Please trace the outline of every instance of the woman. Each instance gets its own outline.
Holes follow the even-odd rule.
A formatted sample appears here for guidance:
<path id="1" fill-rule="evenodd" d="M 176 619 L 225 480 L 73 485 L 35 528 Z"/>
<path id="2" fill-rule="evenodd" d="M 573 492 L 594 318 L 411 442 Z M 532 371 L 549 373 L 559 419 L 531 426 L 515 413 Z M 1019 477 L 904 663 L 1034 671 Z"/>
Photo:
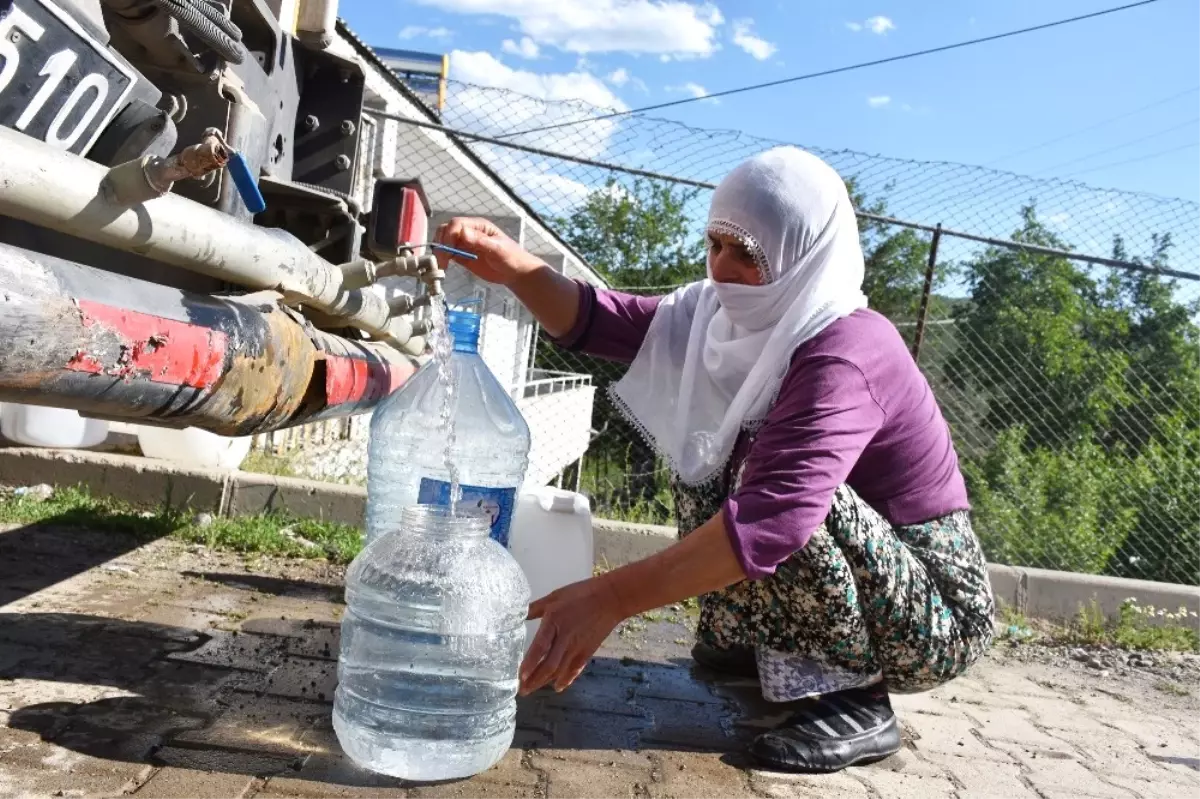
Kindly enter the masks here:
<path id="1" fill-rule="evenodd" d="M 561 346 L 632 364 L 612 397 L 672 468 L 681 541 L 655 556 L 557 591 L 531 605 L 530 616 L 543 622 L 520 671 L 522 694 L 551 683 L 559 691 L 571 684 L 616 625 L 632 615 L 698 595 L 703 600 L 694 660 L 710 668 L 759 677 L 766 700 L 792 703 L 795 711 L 783 725 L 756 738 L 750 752 L 763 767 L 826 773 L 898 752 L 901 737 L 887 692 L 924 691 L 954 678 L 981 656 L 992 641 L 993 600 L 983 554 L 971 527 L 966 492 L 948 429 L 927 383 L 892 324 L 869 309 L 861 289 L 864 265 L 854 210 L 841 178 L 820 159 L 791 147 L 762 153 L 736 168 L 715 190 L 708 219 L 708 279 L 661 298 L 636 297 L 590 287 L 562 277 L 484 220 L 454 219 L 437 232 L 441 242 L 477 253 L 480 260 L 467 265 L 478 277 L 510 288 Z"/>

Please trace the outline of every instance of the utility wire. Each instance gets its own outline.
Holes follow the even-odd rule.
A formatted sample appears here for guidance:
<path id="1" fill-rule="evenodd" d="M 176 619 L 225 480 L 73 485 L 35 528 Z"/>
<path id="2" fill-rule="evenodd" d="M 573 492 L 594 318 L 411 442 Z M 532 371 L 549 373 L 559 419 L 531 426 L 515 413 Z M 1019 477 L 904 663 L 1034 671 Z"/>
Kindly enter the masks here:
<path id="1" fill-rule="evenodd" d="M 997 163 L 1029 153 L 1091 131 L 1111 123 L 1159 106 L 1189 94 L 1195 93 L 1200 89 L 1200 85 L 1189 89 L 1113 117 L 1101 121 L 1089 126 L 1040 143 L 1027 148 L 1001 157 L 986 163 L 982 166 L 991 166 Z"/>
<path id="2" fill-rule="evenodd" d="M 908 53 L 829 69 L 772 81 L 707 94 L 702 97 L 692 97 L 621 111 L 514 132 L 497 137 L 503 139 L 636 114 L 793 83 L 901 61 L 1003 39 L 1070 24 L 1153 4 L 1161 0 L 1140 0 L 1132 3 L 1038 25 Z"/>
<path id="3" fill-rule="evenodd" d="M 1062 176 L 1068 178 L 1104 169 L 1148 160 L 1176 152 L 1200 146 L 1199 142 L 1192 142 L 1180 146 L 1125 160 L 1092 167 Z"/>
<path id="4" fill-rule="evenodd" d="M 1134 145 L 1182 128 L 1194 125 L 1200 121 L 1200 116 L 1174 126 L 1101 150 L 1084 155 L 1039 171 L 1033 174 L 1038 175 L 1056 171 L 1067 166 Z"/>

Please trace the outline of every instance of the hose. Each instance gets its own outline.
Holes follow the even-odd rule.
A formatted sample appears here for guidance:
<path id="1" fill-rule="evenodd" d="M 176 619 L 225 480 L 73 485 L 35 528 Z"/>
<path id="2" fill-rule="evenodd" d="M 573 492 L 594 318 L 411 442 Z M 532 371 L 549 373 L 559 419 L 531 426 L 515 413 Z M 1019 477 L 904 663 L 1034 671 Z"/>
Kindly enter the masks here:
<path id="1" fill-rule="evenodd" d="M 241 31 L 222 15 L 206 3 L 187 0 L 154 0 L 155 4 L 177 21 L 180 26 L 197 37 L 226 61 L 235 65 L 243 63 L 246 54 L 240 43 Z M 212 17 L 220 16 L 222 21 L 218 23 Z"/>

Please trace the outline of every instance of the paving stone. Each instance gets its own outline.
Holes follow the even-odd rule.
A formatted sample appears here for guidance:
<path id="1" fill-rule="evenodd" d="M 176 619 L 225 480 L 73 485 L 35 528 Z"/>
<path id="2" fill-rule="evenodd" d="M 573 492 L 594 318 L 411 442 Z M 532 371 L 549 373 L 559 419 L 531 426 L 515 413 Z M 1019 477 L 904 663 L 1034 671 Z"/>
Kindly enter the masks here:
<path id="1" fill-rule="evenodd" d="M 256 780 L 248 775 L 222 772 L 210 772 L 170 767 L 165 767 L 157 771 L 146 784 L 142 785 L 136 792 L 136 797 L 150 799 L 241 799 Z"/>
<path id="2" fill-rule="evenodd" d="M 588 714 L 578 713 L 573 721 L 557 721 L 552 724 L 551 746 L 556 749 L 637 749 L 640 734 L 646 725 L 645 721 L 621 716 L 608 716 L 600 714 L 592 714 L 589 720 Z"/>
<path id="3" fill-rule="evenodd" d="M 947 797 L 951 799 L 956 796 L 956 787 L 950 779 L 944 776 L 930 776 L 900 771 L 875 770 L 857 772 L 866 781 L 882 796 L 891 799 L 932 799 L 936 797 Z"/>
<path id="4" fill-rule="evenodd" d="M 996 746 L 1008 752 L 1025 767 L 1025 774 L 1030 783 L 1046 799 L 1074 799 L 1079 796 L 1118 799 L 1128 799 L 1134 796 L 1131 792 L 1103 781 L 1077 760 L 1059 750 L 1044 750 L 1029 746 L 1000 741 Z"/>
<path id="5" fill-rule="evenodd" d="M 749 777 L 745 771 L 723 762 L 719 756 L 712 754 L 677 752 L 656 753 L 659 760 L 658 781 L 649 784 L 649 795 L 657 799 L 744 799 L 756 796 L 749 787 Z"/>
<path id="6" fill-rule="evenodd" d="M 928 692 L 916 694 L 898 694 L 890 697 L 894 710 L 902 719 L 914 713 L 965 719 L 962 703 L 952 703 L 947 699 L 939 698 Z"/>
<path id="7" fill-rule="evenodd" d="M 1133 739 L 1113 730 L 1100 730 L 1094 727 L 1091 731 L 1055 731 L 1056 736 L 1062 738 L 1069 743 L 1083 756 L 1082 760 L 1092 771 L 1106 775 L 1116 775 L 1145 780 L 1168 779 L 1172 773 L 1170 769 L 1152 760 L 1148 750 Z"/>
<path id="8" fill-rule="evenodd" d="M 652 769 L 654 762 L 648 752 L 622 749 L 547 749 L 536 754 L 538 763 L 559 768 L 568 768 L 575 763 L 585 763 L 609 767 L 622 767 L 632 769 Z"/>
<path id="9" fill-rule="evenodd" d="M 1015 762 L 1001 763 L 961 756 L 934 754 L 925 755 L 933 763 L 941 767 L 962 786 L 958 791 L 958 799 L 1037 799 L 1037 795 L 1031 791 L 1021 778 L 1021 769 Z"/>
<path id="10" fill-rule="evenodd" d="M 410 795 L 409 790 L 403 786 L 381 787 L 362 787 L 330 784 L 291 777 L 271 777 L 261 789 L 253 794 L 255 799 L 404 799 Z"/>
<path id="11" fill-rule="evenodd" d="M 534 768 L 544 774 L 547 781 L 547 799 L 587 799 L 591 797 L 633 797 L 648 790 L 652 780 L 652 770 L 647 767 L 616 765 L 611 766 L 582 762 L 572 763 L 569 768 L 557 768 L 539 752 L 531 755 L 531 762 Z"/>
<path id="12" fill-rule="evenodd" d="M 409 795 L 423 799 L 502 799 L 506 797 L 517 799 L 537 796 L 540 778 L 539 773 L 523 764 L 524 754 L 520 749 L 509 749 L 499 763 L 488 770 L 467 780 L 454 781 L 433 785 L 415 786 Z"/>
<path id="13" fill-rule="evenodd" d="M 711 686 L 694 678 L 689 671 L 680 669 L 646 668 L 644 681 L 634 683 L 635 697 L 684 701 L 707 704 L 724 705 L 727 701 L 715 694 Z"/>
<path id="14" fill-rule="evenodd" d="M 167 659 L 176 662 L 196 663 L 241 671 L 262 672 L 270 671 L 282 663 L 286 650 L 286 644 L 281 639 L 239 634 L 216 630 L 210 632 L 211 638 L 195 650 L 173 653 Z"/>
<path id="15" fill-rule="evenodd" d="M 301 756 L 306 753 L 300 741 L 301 735 L 323 719 L 328 722 L 329 710 L 323 705 L 269 697 L 247 697 L 250 701 L 240 706 L 231 707 L 206 728 L 186 732 L 174 737 L 174 741 L 197 745 L 235 749 L 285 756 Z"/>
<path id="16" fill-rule="evenodd" d="M 775 799 L 811 799 L 816 796 L 825 799 L 868 799 L 872 795 L 863 783 L 843 772 L 827 775 L 796 775 L 755 770 L 750 773 L 751 786 L 758 794 Z"/>
<path id="17" fill-rule="evenodd" d="M 1164 779 L 1149 780 L 1105 773 L 1102 778 L 1107 782 L 1129 791 L 1143 799 L 1178 799 L 1182 797 L 1197 795 L 1196 782 L 1189 782 L 1181 775 L 1171 774 Z"/>
<path id="18" fill-rule="evenodd" d="M 1019 742 L 1025 745 L 1050 749 L 1063 749 L 1069 746 L 1061 740 L 1051 736 L 1035 727 L 1027 711 L 1021 710 L 973 708 L 967 711 L 967 715 L 978 723 L 978 728 L 984 739 L 990 743 L 1001 741 Z"/>
<path id="19" fill-rule="evenodd" d="M 559 694 L 547 688 L 530 697 L 539 700 L 543 707 L 567 710 L 581 710 L 598 713 L 609 713 L 637 717 L 645 715 L 634 703 L 635 682 L 623 678 L 603 676 L 588 680 L 580 680 Z"/>
<path id="20" fill-rule="evenodd" d="M 974 732 L 979 726 L 972 720 L 922 714 L 910 714 L 903 717 L 902 725 L 916 733 L 915 748 L 922 753 L 932 753 L 1011 763 L 1011 758 L 1003 752 L 993 749 L 982 742 Z"/>
<path id="21" fill-rule="evenodd" d="M 911 775 L 927 777 L 942 777 L 946 776 L 943 769 L 920 756 L 909 748 L 903 747 L 899 752 L 881 761 L 858 768 L 856 773 L 864 775 L 878 771 L 903 772 Z"/>
<path id="22" fill-rule="evenodd" d="M 1124 732 L 1146 748 L 1149 756 L 1156 759 L 1166 757 L 1190 761 L 1200 768 L 1200 740 L 1197 736 L 1197 726 L 1195 718 L 1185 725 L 1172 724 L 1125 716 L 1127 717 L 1106 719 L 1106 723 Z"/>
<path id="23" fill-rule="evenodd" d="M 1022 700 L 1032 698 L 1049 699 L 1062 701 L 1067 692 L 1058 690 L 1019 674 L 1000 669 L 996 669 L 989 672 L 979 680 L 985 686 L 1003 695 L 1018 698 Z"/>
<path id="24" fill-rule="evenodd" d="M 727 751 L 733 744 L 733 740 L 725 729 L 729 714 L 723 706 L 717 705 L 657 699 L 640 699 L 638 705 L 650 714 L 654 724 L 642 733 L 641 738 L 643 742 L 693 749 Z"/>
<path id="25" fill-rule="evenodd" d="M 928 693 L 932 699 L 946 702 L 951 705 L 969 711 L 971 707 L 1020 709 L 1021 705 L 1017 698 L 1008 694 L 999 692 L 983 683 L 968 677 L 960 677 Z"/>
<path id="26" fill-rule="evenodd" d="M 1095 732 L 1100 721 L 1082 706 L 1076 703 L 1059 699 L 1033 698 L 1022 701 L 1031 717 L 1040 727 L 1056 730 Z"/>
<path id="27" fill-rule="evenodd" d="M 240 691 L 250 690 L 262 692 L 267 695 L 328 704 L 332 704 L 337 681 L 337 668 L 334 662 L 300 658 L 289 658 L 281 665 L 265 676 L 256 675 L 254 679 L 239 686 Z"/>
<path id="28" fill-rule="evenodd" d="M 152 769 L 147 765 L 128 763 L 114 764 L 114 769 L 107 774 L 88 774 L 62 770 L 22 769 L 6 763 L 0 763 L 0 797 L 61 797 L 96 798 L 119 797 L 137 786 L 150 775 Z"/>
<path id="29" fill-rule="evenodd" d="M 270 754 L 231 750 L 214 747 L 181 747 L 166 745 L 154 751 L 150 758 L 157 766 L 201 773 L 226 773 L 262 778 L 293 771 L 298 762 L 295 756 Z"/>

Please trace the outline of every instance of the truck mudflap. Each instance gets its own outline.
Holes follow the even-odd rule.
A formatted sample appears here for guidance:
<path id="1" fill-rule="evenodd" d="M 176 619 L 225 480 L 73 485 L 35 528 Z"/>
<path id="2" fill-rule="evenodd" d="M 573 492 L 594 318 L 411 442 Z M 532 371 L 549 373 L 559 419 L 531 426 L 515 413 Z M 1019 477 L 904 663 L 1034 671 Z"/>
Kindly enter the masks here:
<path id="1" fill-rule="evenodd" d="M 6 344 L 0 352 L 0 400 L 71 408 L 95 417 L 178 427 L 193 426 L 224 435 L 247 435 L 367 410 L 405 383 L 420 363 L 388 345 L 341 337 L 314 329 L 269 291 L 235 298 L 192 293 L 110 273 L 0 242 L 0 336 Z"/>

